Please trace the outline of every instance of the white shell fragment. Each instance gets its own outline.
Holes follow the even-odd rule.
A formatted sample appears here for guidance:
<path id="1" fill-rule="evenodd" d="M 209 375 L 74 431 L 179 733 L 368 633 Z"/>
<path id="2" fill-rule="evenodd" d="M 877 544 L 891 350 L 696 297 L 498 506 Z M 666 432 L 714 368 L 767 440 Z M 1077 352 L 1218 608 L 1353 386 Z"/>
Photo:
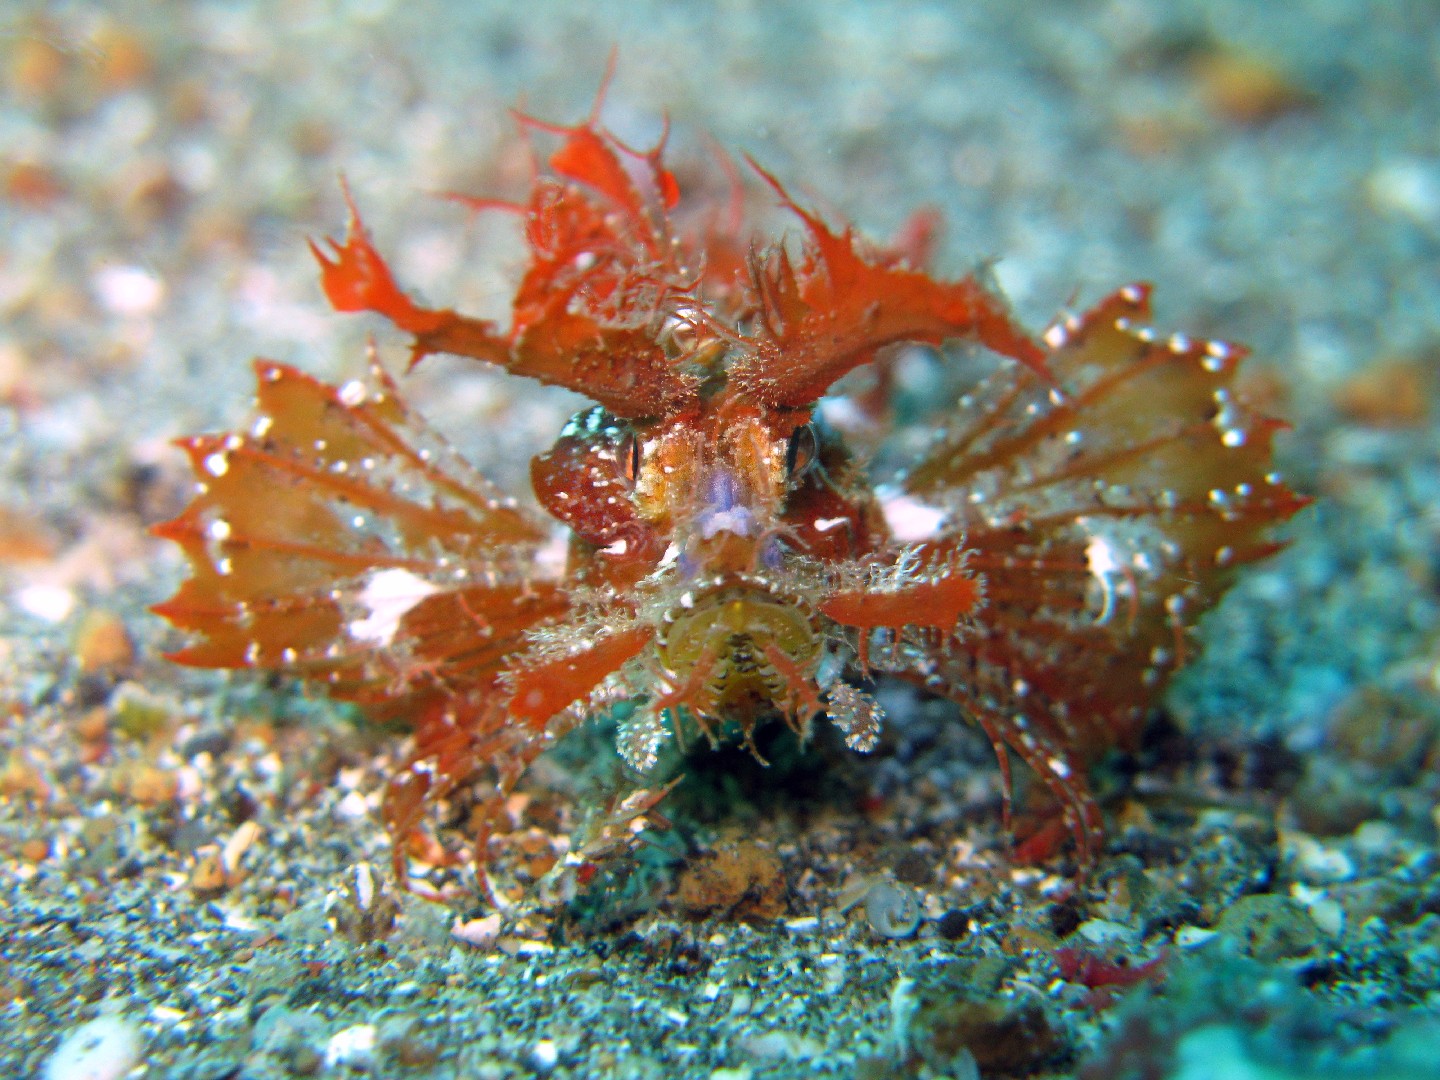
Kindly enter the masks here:
<path id="1" fill-rule="evenodd" d="M 141 1032 L 137 1024 L 120 1016 L 101 1016 L 74 1029 L 63 1039 L 43 1065 L 40 1075 L 45 1080 L 117 1080 L 131 1071 L 140 1060 L 142 1045 Z"/>

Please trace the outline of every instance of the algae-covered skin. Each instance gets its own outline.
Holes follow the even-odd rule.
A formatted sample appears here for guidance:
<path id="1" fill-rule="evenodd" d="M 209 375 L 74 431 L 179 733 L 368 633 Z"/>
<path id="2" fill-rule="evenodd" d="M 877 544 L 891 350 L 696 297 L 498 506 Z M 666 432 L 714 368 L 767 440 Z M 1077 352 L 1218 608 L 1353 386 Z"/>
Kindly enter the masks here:
<path id="1" fill-rule="evenodd" d="M 1437 330 L 1434 14 L 1425 3 L 1130 3 L 1123 11 L 1070 4 L 617 6 L 511 5 L 149 5 L 122 0 L 0 15 L 0 634 L 0 1072 L 40 1076 L 66 1037 L 107 1016 L 138 1034 L 148 1075 L 186 1077 L 368 1068 L 373 1075 L 911 1076 L 960 1071 L 1013 1043 L 960 1031 L 1047 1031 L 1055 1051 L 1016 1065 L 1050 1076 L 1188 1075 L 1222 1061 L 1273 1076 L 1433 1076 L 1436 927 L 1434 506 L 1440 503 L 1430 378 Z M 893 238 L 914 208 L 933 204 L 950 228 L 928 251 L 936 270 L 958 276 L 980 259 L 1027 328 L 1126 280 L 1154 282 L 1161 324 L 1251 345 L 1243 392 L 1295 428 L 1275 442 L 1285 476 L 1321 501 L 1289 526 L 1290 548 L 1237 583 L 1201 626 L 1195 657 L 1130 756 L 1100 761 L 1093 783 L 1109 825 L 1103 857 L 1083 881 L 1014 863 L 1003 840 L 994 754 L 943 703 L 897 683 L 865 686 L 891 719 L 864 758 L 821 725 L 810 749 L 759 733 L 768 769 L 733 749 L 686 759 L 688 780 L 655 809 L 671 820 L 542 927 L 421 903 L 394 888 L 379 803 L 404 739 L 292 684 L 182 672 L 158 657 L 184 643 L 142 610 L 172 594 L 185 569 L 146 529 L 177 514 L 192 492 L 174 436 L 243 426 L 258 355 L 343 387 L 371 332 L 390 370 L 403 368 L 408 342 L 376 321 L 327 318 L 306 244 L 344 221 L 339 170 L 396 275 L 416 297 L 500 321 L 525 257 L 504 214 L 467 214 L 432 192 L 516 193 L 533 174 L 505 110 L 572 119 L 585 113 L 613 42 L 620 54 L 603 121 L 630 148 L 655 145 L 668 107 L 677 184 L 724 206 L 731 185 L 711 142 L 753 156 L 824 220 Z M 587 401 L 432 357 L 404 382 L 408 401 L 506 492 L 527 491 L 530 463 Z M 583 806 L 602 830 L 628 778 L 604 748 L 620 712 L 562 742 L 507 803 L 515 876 L 538 878 Z M 885 446 L 848 427 L 856 452 L 892 466 L 927 448 L 938 404 L 959 397 L 966 358 L 908 350 L 890 373 L 899 424 Z M 685 914 L 677 883 L 748 844 L 771 854 L 754 894 L 778 919 Z M 1274 960 L 1237 955 L 1225 913 L 1279 903 L 1295 936 Z M 859 897 L 892 880 L 914 890 L 921 923 L 908 938 L 877 933 Z M 1156 962 L 1164 977 L 1128 988 L 1085 983 Z"/>

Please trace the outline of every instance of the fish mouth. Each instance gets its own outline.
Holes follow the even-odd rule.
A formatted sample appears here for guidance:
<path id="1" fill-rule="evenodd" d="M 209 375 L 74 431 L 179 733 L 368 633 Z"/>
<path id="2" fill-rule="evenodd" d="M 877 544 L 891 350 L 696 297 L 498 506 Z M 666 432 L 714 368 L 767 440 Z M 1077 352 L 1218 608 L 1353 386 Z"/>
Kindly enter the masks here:
<path id="1" fill-rule="evenodd" d="M 675 681 L 698 683 L 699 698 L 719 708 L 742 706 L 746 701 L 772 701 L 796 670 L 813 676 L 824 648 L 818 615 L 802 600 L 775 592 L 766 581 L 749 577 L 716 583 L 702 589 L 685 591 L 664 614 L 657 640 L 659 656 Z M 788 671 L 777 670 L 777 659 Z"/>

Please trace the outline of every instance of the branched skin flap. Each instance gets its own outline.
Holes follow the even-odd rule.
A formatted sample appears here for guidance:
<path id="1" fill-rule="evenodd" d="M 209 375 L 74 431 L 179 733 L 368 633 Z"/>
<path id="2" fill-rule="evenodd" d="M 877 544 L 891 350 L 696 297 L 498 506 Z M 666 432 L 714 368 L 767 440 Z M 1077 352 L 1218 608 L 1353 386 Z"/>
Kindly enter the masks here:
<path id="1" fill-rule="evenodd" d="M 158 611 L 195 638 L 172 658 L 200 666 L 284 670 L 412 725 L 415 746 L 385 796 L 398 873 L 418 851 L 427 807 L 479 779 L 474 862 L 482 877 L 506 799 L 531 762 L 584 717 L 623 701 L 619 752 L 643 774 L 669 740 L 739 738 L 753 750 L 756 725 L 778 718 L 804 737 L 823 714 L 862 752 L 874 747 L 884 715 L 862 684 L 882 671 L 948 696 L 993 740 L 1008 787 L 1013 752 L 1047 788 L 1083 867 L 1099 854 L 1102 820 L 1085 774 L 1098 755 L 1135 737 L 1148 705 L 1190 653 L 1194 621 L 1219 598 L 1233 569 L 1275 550 L 1268 529 L 1304 505 L 1270 470 L 1275 422 L 1248 409 L 1233 388 L 1243 348 L 1150 331 L 1148 287 L 1130 284 L 1032 339 L 979 277 L 944 280 L 924 272 L 928 217 L 892 248 L 872 247 L 794 203 L 772 176 L 759 174 L 801 224 L 800 252 L 753 237 L 742 223 L 690 213 L 658 147 L 641 153 L 620 144 L 592 118 L 572 128 L 522 120 L 560 143 L 519 209 L 531 258 L 515 295 L 510 328 L 417 303 L 402 290 L 353 211 L 347 238 L 314 247 L 334 307 L 379 314 L 412 337 L 412 362 L 434 352 L 458 353 L 593 399 L 531 466 L 538 513 L 495 490 L 404 405 L 394 382 L 372 358 L 369 378 L 332 387 L 283 364 L 258 361 L 257 417 L 247 431 L 182 440 L 200 484 L 193 503 L 157 532 L 182 546 L 193 574 Z M 899 343 L 962 341 L 991 350 L 998 370 L 964 397 L 917 462 L 878 489 L 814 406 L 839 378 Z M 641 789 L 571 846 L 572 864 L 612 852 L 663 791 Z"/>

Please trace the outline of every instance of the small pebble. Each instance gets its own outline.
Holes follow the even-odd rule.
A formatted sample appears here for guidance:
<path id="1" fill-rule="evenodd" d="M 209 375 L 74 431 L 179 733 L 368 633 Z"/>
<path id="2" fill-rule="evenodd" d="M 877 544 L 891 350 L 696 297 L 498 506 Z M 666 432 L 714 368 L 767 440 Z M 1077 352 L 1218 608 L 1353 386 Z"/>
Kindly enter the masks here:
<path id="1" fill-rule="evenodd" d="M 941 936 L 947 940 L 956 940 L 965 936 L 970 932 L 970 918 L 962 912 L 954 910 L 949 910 L 939 919 L 937 927 Z"/>
<path id="2" fill-rule="evenodd" d="M 49 623 L 59 623 L 69 616 L 76 604 L 76 597 L 73 591 L 64 586 L 36 583 L 19 588 L 14 597 L 16 604 L 28 614 Z"/>
<path id="3" fill-rule="evenodd" d="M 1355 867 L 1349 856 L 1341 849 L 1324 845 L 1312 837 L 1302 833 L 1288 833 L 1282 839 L 1282 852 L 1292 864 L 1296 875 L 1310 883 L 1329 883 L 1346 881 L 1355 877 Z"/>
<path id="4" fill-rule="evenodd" d="M 555 1041 L 551 1039 L 541 1039 L 536 1043 L 531 1052 L 530 1057 L 531 1062 L 538 1071 L 547 1072 L 558 1064 L 559 1050 Z"/>
<path id="5" fill-rule="evenodd" d="M 122 619 L 114 612 L 97 609 L 86 613 L 76 634 L 74 648 L 76 659 L 82 672 L 91 673 L 103 670 L 127 667 L 133 662 L 135 655 L 134 645 Z"/>
<path id="6" fill-rule="evenodd" d="M 153 314 L 163 301 L 165 292 L 163 283 L 154 275 L 142 268 L 134 266 L 106 266 L 97 272 L 94 279 L 95 290 L 107 311 L 120 316 L 141 316 Z"/>
<path id="7" fill-rule="evenodd" d="M 331 1037 L 326 1047 L 324 1058 L 327 1068 L 345 1067 L 367 1069 L 373 1063 L 376 1040 L 376 1027 L 371 1024 L 360 1024 L 343 1029 Z"/>
<path id="8" fill-rule="evenodd" d="M 480 949 L 489 949 L 495 944 L 503 921 L 498 913 L 462 922 L 457 919 L 449 932 L 456 940 Z"/>
<path id="9" fill-rule="evenodd" d="M 1175 931 L 1174 940 L 1177 947 L 1184 949 L 1195 948 L 1216 937 L 1218 932 L 1212 929 L 1191 925 L 1181 927 Z"/>
<path id="10" fill-rule="evenodd" d="M 130 1021 L 117 1016 L 102 1016 L 72 1030 L 60 1043 L 44 1064 L 41 1074 L 44 1080 L 117 1080 L 129 1072 L 139 1062 L 142 1046 L 140 1027 Z"/>
<path id="11" fill-rule="evenodd" d="M 1427 160 L 1411 158 L 1397 158 L 1383 162 L 1367 177 L 1366 187 L 1371 203 L 1380 210 L 1400 214 L 1422 224 L 1433 224 L 1440 221 L 1440 170 Z"/>
<path id="12" fill-rule="evenodd" d="M 743 1038 L 739 1041 L 739 1048 L 750 1057 L 763 1061 L 805 1061 L 821 1057 L 825 1051 L 823 1045 L 811 1037 L 789 1031 L 776 1030 Z"/>
<path id="13" fill-rule="evenodd" d="M 890 882 L 880 882 L 870 888 L 865 895 L 864 902 L 866 919 L 871 928 L 882 937 L 893 939 L 908 938 L 917 931 L 921 918 L 921 909 L 913 891 L 902 885 Z"/>
<path id="14" fill-rule="evenodd" d="M 1083 939 L 1095 945 L 1128 944 L 1134 942 L 1137 936 L 1134 929 L 1122 923 L 1100 919 L 1092 919 L 1082 923 L 1075 932 Z"/>

